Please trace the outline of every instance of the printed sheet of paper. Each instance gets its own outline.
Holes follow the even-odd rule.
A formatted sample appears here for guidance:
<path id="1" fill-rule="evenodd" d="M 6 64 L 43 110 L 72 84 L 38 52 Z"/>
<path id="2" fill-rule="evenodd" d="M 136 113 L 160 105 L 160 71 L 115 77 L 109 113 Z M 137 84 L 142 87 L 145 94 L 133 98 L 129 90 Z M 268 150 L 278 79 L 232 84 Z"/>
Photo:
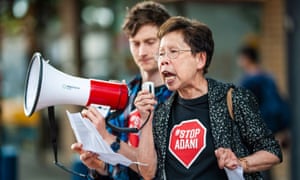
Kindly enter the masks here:
<path id="1" fill-rule="evenodd" d="M 118 153 L 113 152 L 113 151 L 110 147 L 103 139 L 98 132 L 94 125 L 88 120 L 82 117 L 80 113 L 69 113 L 67 110 L 67 113 L 69 120 L 77 141 L 83 144 L 83 149 L 86 151 L 90 151 L 99 154 L 98 158 L 108 163 L 113 165 L 120 164 L 127 166 L 128 166 L 133 163 L 140 164 L 144 164 L 136 162 L 133 162 L 124 156 Z"/>
<path id="2" fill-rule="evenodd" d="M 235 169 L 233 170 L 227 169 L 229 168 L 224 168 L 226 173 L 229 180 L 244 180 L 243 174 L 243 170 L 241 166 L 239 166 Z"/>

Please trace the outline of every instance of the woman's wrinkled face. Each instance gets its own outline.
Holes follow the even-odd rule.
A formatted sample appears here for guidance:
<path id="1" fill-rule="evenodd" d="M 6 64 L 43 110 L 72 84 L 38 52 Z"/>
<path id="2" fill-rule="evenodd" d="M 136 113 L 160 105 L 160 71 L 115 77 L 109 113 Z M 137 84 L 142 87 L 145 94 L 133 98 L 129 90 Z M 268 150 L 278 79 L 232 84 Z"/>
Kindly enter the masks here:
<path id="1" fill-rule="evenodd" d="M 187 88 L 194 83 L 193 81 L 199 74 L 199 68 L 201 68 L 199 62 L 199 57 L 197 54 L 195 55 L 192 54 L 191 49 L 188 44 L 185 43 L 181 32 L 175 32 L 171 32 L 162 37 L 160 44 L 159 50 L 157 56 L 158 66 L 160 73 L 162 79 L 168 88 L 173 91 L 175 90 L 179 90 L 182 88 Z"/>

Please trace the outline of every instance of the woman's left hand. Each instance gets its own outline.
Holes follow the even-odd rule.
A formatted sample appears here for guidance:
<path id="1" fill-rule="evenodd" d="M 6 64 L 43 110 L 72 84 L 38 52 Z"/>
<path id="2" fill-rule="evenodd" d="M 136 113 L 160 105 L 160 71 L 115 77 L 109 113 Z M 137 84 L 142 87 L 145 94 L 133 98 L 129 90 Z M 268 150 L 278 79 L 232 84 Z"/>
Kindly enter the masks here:
<path id="1" fill-rule="evenodd" d="M 217 148 L 219 149 L 215 150 L 215 154 L 217 158 L 219 168 L 222 169 L 225 167 L 231 170 L 235 169 L 239 166 L 241 165 L 239 160 L 235 154 L 233 153 L 231 149 L 227 148 Z"/>

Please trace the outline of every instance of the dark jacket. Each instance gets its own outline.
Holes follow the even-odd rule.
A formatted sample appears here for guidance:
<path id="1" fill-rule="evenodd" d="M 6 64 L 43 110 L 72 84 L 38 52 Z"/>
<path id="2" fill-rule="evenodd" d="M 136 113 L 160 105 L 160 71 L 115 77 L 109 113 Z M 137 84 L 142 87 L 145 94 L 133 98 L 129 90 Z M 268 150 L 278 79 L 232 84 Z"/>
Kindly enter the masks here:
<path id="1" fill-rule="evenodd" d="M 234 116 L 234 120 L 231 119 L 228 111 L 226 97 L 228 89 L 234 85 L 218 82 L 212 79 L 208 79 L 208 98 L 210 122 L 215 148 L 216 149 L 220 147 L 229 148 L 240 158 L 248 155 L 260 150 L 264 150 L 272 153 L 279 157 L 282 162 L 282 156 L 279 144 L 275 139 L 271 131 L 266 126 L 261 117 L 255 97 L 248 91 L 242 88 L 234 88 L 232 95 Z M 153 120 L 154 124 L 153 130 L 154 132 L 154 137 L 155 147 L 157 151 L 158 159 L 157 175 L 156 179 L 165 179 L 165 161 L 168 144 L 167 143 L 167 128 L 170 117 L 171 108 L 174 98 L 177 93 L 174 93 L 168 101 L 158 107 Z M 252 173 L 250 174 L 245 174 L 245 179 L 262 179 L 259 173 Z"/>

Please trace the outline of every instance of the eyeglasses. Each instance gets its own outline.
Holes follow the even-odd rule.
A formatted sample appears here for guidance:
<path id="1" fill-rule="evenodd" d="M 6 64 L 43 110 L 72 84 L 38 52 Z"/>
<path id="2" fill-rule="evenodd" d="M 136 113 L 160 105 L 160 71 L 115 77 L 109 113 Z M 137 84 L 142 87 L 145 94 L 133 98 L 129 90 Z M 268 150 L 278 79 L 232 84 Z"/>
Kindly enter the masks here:
<path id="1" fill-rule="evenodd" d="M 191 50 L 183 50 L 177 49 L 175 50 L 171 50 L 163 52 L 160 52 L 155 55 L 155 57 L 156 61 L 160 61 L 161 60 L 166 56 L 171 59 L 175 59 L 179 56 L 180 52 L 191 52 Z"/>

